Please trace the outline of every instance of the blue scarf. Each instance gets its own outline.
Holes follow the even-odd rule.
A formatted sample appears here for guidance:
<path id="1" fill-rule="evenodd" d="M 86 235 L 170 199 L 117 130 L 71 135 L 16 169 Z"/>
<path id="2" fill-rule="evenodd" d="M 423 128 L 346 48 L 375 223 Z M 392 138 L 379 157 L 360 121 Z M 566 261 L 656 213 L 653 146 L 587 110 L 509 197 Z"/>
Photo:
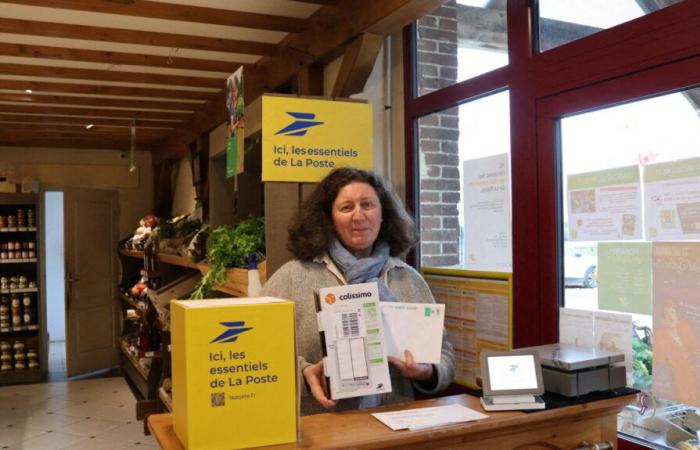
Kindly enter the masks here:
<path id="1" fill-rule="evenodd" d="M 379 278 L 382 270 L 388 261 L 390 249 L 386 242 L 379 240 L 375 243 L 373 251 L 369 257 L 358 259 L 353 255 L 341 244 L 337 238 L 333 238 L 329 246 L 329 255 L 339 269 L 343 274 L 348 284 L 356 284 L 370 282 L 378 282 L 378 288 L 380 301 L 385 301 L 396 302 L 397 300 L 393 294 L 383 282 Z"/>
<path id="2" fill-rule="evenodd" d="M 389 258 L 389 245 L 385 242 L 380 240 L 375 243 L 373 251 L 369 257 L 358 259 L 353 255 L 341 244 L 337 238 L 333 238 L 329 246 L 329 255 L 343 274 L 348 284 L 356 284 L 370 282 L 377 282 L 380 301 L 396 302 L 397 300 L 393 294 L 389 289 L 379 278 L 382 270 Z M 358 407 L 362 409 L 375 407 L 381 405 L 381 395 L 377 394 L 360 397 Z"/>

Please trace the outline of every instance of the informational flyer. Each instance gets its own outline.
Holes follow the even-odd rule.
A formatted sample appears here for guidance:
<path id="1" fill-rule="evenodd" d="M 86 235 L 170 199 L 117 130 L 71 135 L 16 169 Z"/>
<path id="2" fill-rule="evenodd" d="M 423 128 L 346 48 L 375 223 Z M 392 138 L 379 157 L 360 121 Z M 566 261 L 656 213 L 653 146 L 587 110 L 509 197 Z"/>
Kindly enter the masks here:
<path id="1" fill-rule="evenodd" d="M 649 165 L 644 168 L 644 180 L 645 194 L 644 198 L 645 212 L 645 219 L 648 240 L 687 240 L 700 238 L 700 158 L 688 159 Z"/>
<path id="2" fill-rule="evenodd" d="M 595 311 L 589 310 L 582 310 L 570 308 L 560 308 L 559 321 L 559 342 L 561 343 L 574 345 L 591 348 L 595 348 L 594 321 Z"/>
<path id="3" fill-rule="evenodd" d="M 512 329 L 510 317 L 510 289 L 508 280 L 492 280 L 453 276 L 424 274 L 437 303 L 445 304 L 445 325 L 449 342 L 453 345 L 455 358 L 455 382 L 477 389 L 476 378 L 481 375 L 478 356 L 481 349 L 506 350 L 510 348 Z"/>
<path id="4" fill-rule="evenodd" d="M 633 354 L 632 353 L 632 338 L 633 320 L 631 314 L 624 314 L 595 311 L 595 333 L 596 349 L 611 352 L 624 353 L 628 384 L 631 384 Z"/>
<path id="5" fill-rule="evenodd" d="M 391 392 L 391 382 L 386 351 L 383 339 L 382 323 L 377 282 L 323 288 L 318 291 L 319 319 L 319 330 L 322 335 L 321 342 L 325 342 L 324 355 L 324 368 L 330 391 L 331 400 Z"/>
<path id="6" fill-rule="evenodd" d="M 464 161 L 463 170 L 463 205 L 465 231 L 464 236 L 464 252 L 465 256 L 464 268 L 470 270 L 505 272 L 512 272 L 512 250 L 509 155 L 503 154 Z"/>
<path id="7" fill-rule="evenodd" d="M 641 187 L 638 165 L 570 175 L 567 180 L 567 194 L 568 220 L 570 239 L 581 241 L 638 240 L 643 239 Z"/>
<path id="8" fill-rule="evenodd" d="M 598 305 L 600 309 L 638 314 L 651 315 L 652 309 L 652 301 L 651 297 L 652 287 L 651 252 L 651 242 L 604 242 L 598 244 Z"/>
<path id="9" fill-rule="evenodd" d="M 653 338 L 652 342 L 653 354 L 653 378 L 652 391 L 658 397 L 695 406 L 700 404 L 700 242 L 668 243 L 653 244 Z"/>

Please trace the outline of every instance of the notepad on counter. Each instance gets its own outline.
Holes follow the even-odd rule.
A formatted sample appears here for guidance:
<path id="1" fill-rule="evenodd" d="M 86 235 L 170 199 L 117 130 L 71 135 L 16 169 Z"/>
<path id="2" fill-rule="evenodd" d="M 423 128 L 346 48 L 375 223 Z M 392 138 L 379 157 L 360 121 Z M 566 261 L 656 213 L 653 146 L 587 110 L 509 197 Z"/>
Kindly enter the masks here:
<path id="1" fill-rule="evenodd" d="M 403 360 L 405 350 L 409 350 L 417 363 L 440 364 L 444 325 L 445 305 L 433 303 L 380 302 L 383 322 L 384 340 L 388 356 L 393 356 Z"/>
<path id="2" fill-rule="evenodd" d="M 450 405 L 403 410 L 399 411 L 372 414 L 375 418 L 390 428 L 395 431 L 404 429 L 415 430 L 457 423 L 479 420 L 487 418 L 488 416 L 459 404 L 452 404 Z"/>

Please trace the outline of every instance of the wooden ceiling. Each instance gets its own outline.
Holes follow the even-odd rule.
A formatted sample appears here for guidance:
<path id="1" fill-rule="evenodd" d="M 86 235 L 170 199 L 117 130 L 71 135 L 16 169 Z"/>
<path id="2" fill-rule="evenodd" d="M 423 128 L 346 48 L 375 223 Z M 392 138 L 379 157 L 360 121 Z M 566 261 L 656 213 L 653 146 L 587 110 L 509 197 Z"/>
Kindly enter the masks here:
<path id="1" fill-rule="evenodd" d="M 302 67 L 319 62 L 368 33 L 382 35 L 395 31 L 441 4 L 442 0 L 0 0 L 0 146 L 126 149 L 130 146 L 130 125 L 135 122 L 137 148 L 173 155 L 182 153 L 197 136 L 225 121 L 223 93 L 226 78 L 241 65 L 245 67 L 247 103 L 289 81 Z"/>

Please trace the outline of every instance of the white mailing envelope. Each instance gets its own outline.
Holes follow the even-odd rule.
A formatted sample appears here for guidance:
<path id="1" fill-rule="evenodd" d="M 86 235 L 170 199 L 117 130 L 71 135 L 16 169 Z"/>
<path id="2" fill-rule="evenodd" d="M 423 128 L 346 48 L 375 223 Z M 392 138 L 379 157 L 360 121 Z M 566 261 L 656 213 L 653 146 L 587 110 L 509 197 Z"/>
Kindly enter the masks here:
<path id="1" fill-rule="evenodd" d="M 388 356 L 394 356 L 404 360 L 404 350 L 410 350 L 417 363 L 440 364 L 444 325 L 445 305 L 433 303 L 416 303 L 380 302 L 383 324 L 384 340 Z"/>

